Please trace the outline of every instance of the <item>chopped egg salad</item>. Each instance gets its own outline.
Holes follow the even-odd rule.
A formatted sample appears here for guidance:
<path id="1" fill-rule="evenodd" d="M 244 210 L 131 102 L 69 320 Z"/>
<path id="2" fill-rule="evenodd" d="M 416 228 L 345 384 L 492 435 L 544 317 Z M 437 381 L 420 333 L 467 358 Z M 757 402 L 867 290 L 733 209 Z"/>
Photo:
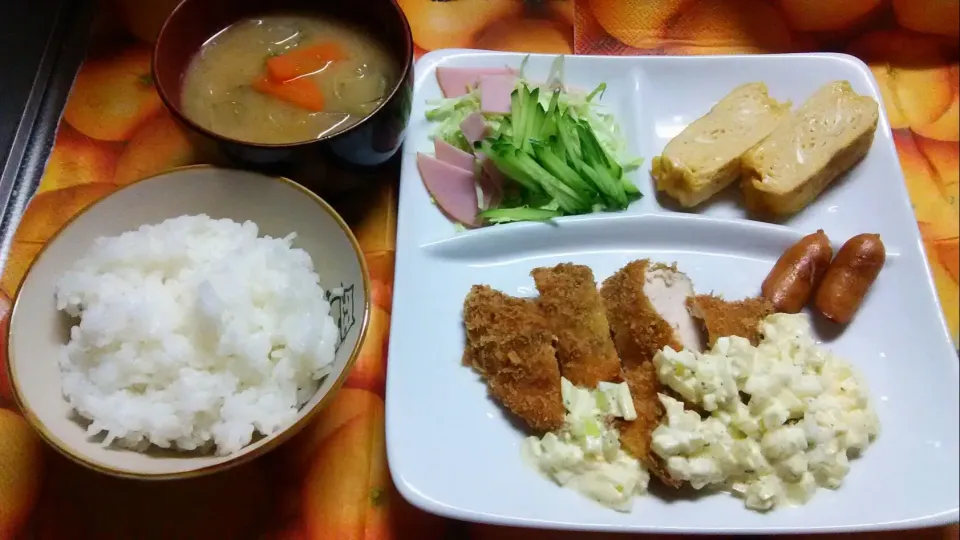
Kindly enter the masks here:
<path id="1" fill-rule="evenodd" d="M 652 450 L 665 461 L 669 474 L 699 490 L 704 488 L 728 491 L 742 498 L 747 508 L 763 512 L 782 505 L 800 505 L 809 501 L 819 487 L 838 489 L 851 468 L 849 459 L 864 451 L 879 434 L 879 421 L 869 402 L 866 385 L 850 364 L 816 345 L 806 314 L 772 314 L 762 322 L 763 340 L 756 346 L 738 336 L 720 338 L 708 352 L 664 348 L 653 358 L 659 380 L 683 401 L 660 393 L 666 414 L 652 436 Z M 613 419 L 635 420 L 637 416 L 627 383 L 601 382 L 595 390 L 580 388 L 562 378 L 561 391 L 566 412 L 564 428 L 540 437 L 527 437 L 520 450 L 525 461 L 559 485 L 573 489 L 602 504 L 619 511 L 630 511 L 634 495 L 646 494 L 650 476 L 642 464 L 621 449 Z"/>
<path id="2" fill-rule="evenodd" d="M 561 430 L 545 434 L 542 438 L 530 436 L 522 444 L 522 454 L 525 460 L 559 485 L 571 488 L 600 503 L 619 511 L 631 510 L 633 495 L 645 493 L 649 482 L 649 475 L 643 466 L 620 448 L 619 434 L 612 424 L 615 418 L 634 420 L 637 416 L 627 383 L 600 382 L 596 391 L 576 387 L 564 377 L 561 381 L 561 391 L 566 412 L 565 425 Z"/>
<path id="3" fill-rule="evenodd" d="M 728 490 L 744 499 L 747 508 L 764 511 L 783 504 L 798 505 L 807 502 L 819 487 L 838 488 L 850 469 L 849 458 L 864 450 L 879 433 L 879 421 L 869 402 L 867 388 L 857 372 L 847 362 L 818 347 L 812 337 L 809 319 L 803 314 L 773 314 L 762 322 L 763 341 L 755 347 L 746 339 L 734 336 L 718 339 L 713 348 L 705 353 L 664 348 L 653 358 L 661 382 L 682 397 L 684 402 L 660 394 L 667 415 L 652 436 L 652 449 L 665 460 L 669 473 L 699 489 L 708 486 Z M 684 403 L 702 409 L 703 415 L 685 408 Z"/>

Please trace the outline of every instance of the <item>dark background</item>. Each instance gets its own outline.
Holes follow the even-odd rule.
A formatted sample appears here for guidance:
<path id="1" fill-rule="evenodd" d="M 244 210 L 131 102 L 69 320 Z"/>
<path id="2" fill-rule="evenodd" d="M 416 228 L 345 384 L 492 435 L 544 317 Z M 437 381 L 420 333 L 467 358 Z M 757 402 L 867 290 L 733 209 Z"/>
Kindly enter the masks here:
<path id="1" fill-rule="evenodd" d="M 5 259 L 6 249 L 13 232 L 12 228 L 28 199 L 36 189 L 54 137 L 62 108 L 84 54 L 94 9 L 92 0 L 4 0 L 3 15 L 0 19 L 0 238 L 3 246 L 1 264 Z"/>

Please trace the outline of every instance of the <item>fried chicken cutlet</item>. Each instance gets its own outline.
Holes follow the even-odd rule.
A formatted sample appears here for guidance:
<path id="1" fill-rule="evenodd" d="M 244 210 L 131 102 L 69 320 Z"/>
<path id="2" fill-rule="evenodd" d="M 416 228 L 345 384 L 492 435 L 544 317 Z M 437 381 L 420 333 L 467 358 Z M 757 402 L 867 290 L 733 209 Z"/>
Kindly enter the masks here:
<path id="1" fill-rule="evenodd" d="M 592 270 L 587 266 L 564 263 L 551 267 L 536 268 L 531 272 L 540 295 L 536 301 L 550 328 L 557 337 L 557 354 L 561 374 L 576 386 L 594 389 L 602 381 L 616 382 L 620 380 L 620 361 L 610 335 L 610 328 L 601 301 Z"/>
<path id="2" fill-rule="evenodd" d="M 561 397 L 560 374 L 554 343 L 555 338 L 539 308 L 533 301 L 510 296 L 484 285 L 474 285 L 464 301 L 464 319 L 467 341 L 462 362 L 471 366 L 486 380 L 490 393 L 508 409 L 519 417 L 533 429 L 542 432 L 563 427 L 565 411 Z"/>
<path id="3" fill-rule="evenodd" d="M 614 344 L 621 358 L 623 376 L 630 388 L 638 418 L 631 422 L 620 422 L 620 440 L 625 450 L 638 459 L 667 486 L 679 487 L 681 483 L 670 476 L 661 460 L 651 449 L 651 433 L 657 428 L 665 412 L 657 395 L 664 390 L 656 374 L 653 358 L 658 351 L 667 345 L 679 350 L 684 347 L 678 329 L 681 324 L 676 304 L 685 307 L 686 294 L 677 294 L 685 288 L 681 275 L 689 284 L 689 279 L 673 267 L 652 264 L 647 260 L 638 260 L 630 263 L 602 283 L 601 295 L 613 335 Z M 662 279 L 664 289 L 658 292 L 656 283 Z M 664 315 L 668 315 L 678 321 L 672 325 Z M 676 286 L 681 288 L 676 291 L 671 290 Z M 684 320 L 682 326 L 690 324 Z"/>
<path id="4" fill-rule="evenodd" d="M 707 332 L 707 344 L 711 348 L 719 337 L 736 335 L 748 339 L 754 346 L 758 345 L 762 337 L 760 327 L 762 320 L 775 311 L 773 304 L 760 296 L 732 302 L 715 295 L 697 295 L 687 300 L 687 306 L 691 314 L 702 322 Z"/>

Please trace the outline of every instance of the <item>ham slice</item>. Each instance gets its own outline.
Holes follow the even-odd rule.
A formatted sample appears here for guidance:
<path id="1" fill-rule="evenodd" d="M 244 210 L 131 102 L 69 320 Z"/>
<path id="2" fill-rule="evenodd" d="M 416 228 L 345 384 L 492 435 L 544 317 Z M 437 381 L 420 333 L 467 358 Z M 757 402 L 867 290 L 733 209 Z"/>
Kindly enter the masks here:
<path id="1" fill-rule="evenodd" d="M 509 114 L 511 111 L 511 96 L 516 84 L 516 76 L 511 73 L 507 74 L 502 74 L 484 75 L 480 76 L 479 86 L 481 94 L 481 111 L 485 113 L 490 113 Z"/>
<path id="2" fill-rule="evenodd" d="M 479 210 L 474 172 L 465 170 L 422 153 L 417 153 L 417 165 L 426 188 L 442 211 L 453 219 L 467 226 L 475 227 L 480 225 L 478 215 Z"/>
<path id="3" fill-rule="evenodd" d="M 496 75 L 515 74 L 516 72 L 511 68 L 472 68 L 438 67 L 436 73 L 438 83 L 444 96 L 448 98 L 460 97 L 466 94 L 473 88 L 479 84 L 480 77 L 486 75 Z"/>
<path id="4" fill-rule="evenodd" d="M 474 156 L 446 142 L 439 138 L 435 138 L 435 154 L 437 159 L 441 161 L 468 171 L 473 172 L 474 168 Z"/>
<path id="5" fill-rule="evenodd" d="M 471 145 L 487 136 L 489 129 L 482 114 L 478 112 L 474 112 L 469 115 L 461 122 L 460 127 L 461 131 L 466 139 Z"/>

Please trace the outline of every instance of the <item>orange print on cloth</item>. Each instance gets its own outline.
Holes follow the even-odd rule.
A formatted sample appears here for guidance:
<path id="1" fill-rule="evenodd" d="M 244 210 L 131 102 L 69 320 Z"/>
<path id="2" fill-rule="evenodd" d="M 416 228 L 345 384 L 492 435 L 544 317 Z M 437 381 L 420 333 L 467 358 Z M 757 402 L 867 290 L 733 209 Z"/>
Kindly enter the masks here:
<path id="1" fill-rule="evenodd" d="M 43 471 L 43 450 L 41 441 L 24 419 L 18 413 L 8 409 L 0 408 L 0 539 L 16 539 L 29 519 L 40 493 L 44 478 Z"/>
<path id="2" fill-rule="evenodd" d="M 379 539 L 602 540 L 628 537 L 460 524 L 428 515 L 406 504 L 390 481 L 385 455 L 383 403 L 392 302 L 397 200 L 396 178 L 385 178 L 374 186 L 329 198 L 357 234 L 371 272 L 372 311 L 367 341 L 343 388 L 310 425 L 280 448 L 248 465 L 211 477 L 181 482 L 149 483 L 120 480 L 88 471 L 47 450 L 15 410 L 5 371 L 5 343 L 0 347 L 0 538 L 70 539 L 185 538 L 261 538 L 267 540 Z M 958 1 L 954 0 L 536 0 L 397 0 L 411 24 L 417 58 L 434 49 L 456 47 L 554 54 L 717 54 L 831 51 L 852 53 L 867 62 L 879 83 L 909 191 L 947 320 L 956 340 L 960 321 L 960 179 L 960 89 Z M 28 206 L 12 242 L 0 282 L 0 325 L 6 325 L 10 301 L 27 269 L 46 241 L 76 213 L 125 184 L 181 165 L 217 161 L 217 153 L 187 132 L 163 109 L 150 77 L 150 44 L 176 0 L 103 0 L 100 43 L 115 44 L 97 48 L 82 66 L 72 90 L 40 188 Z M 957 526 L 911 532 L 817 537 L 839 540 L 958 540 Z M 682 538 L 653 535 L 643 539 Z"/>
<path id="3" fill-rule="evenodd" d="M 115 53 L 88 59 L 81 67 L 64 109 L 63 118 L 75 129 L 91 138 L 104 141 L 127 141 L 142 122 L 159 112 L 162 104 L 153 83 L 150 64 L 152 51 L 148 46 L 139 44 Z"/>
<path id="4" fill-rule="evenodd" d="M 311 424 L 271 456 L 269 468 L 275 481 L 278 505 L 268 526 L 270 539 L 402 540 L 409 538 L 440 540 L 446 533 L 447 525 L 444 520 L 427 514 L 409 505 L 397 492 L 388 474 L 385 452 L 384 404 L 381 397 L 369 391 L 356 388 L 343 388 Z"/>
<path id="5" fill-rule="evenodd" d="M 791 33 L 781 12 L 769 0 L 667 0 L 659 2 L 648 2 L 641 0 L 578 0 L 576 7 L 577 12 L 576 51 L 581 54 L 721 54 L 783 52 L 791 52 L 793 48 Z"/>
<path id="6" fill-rule="evenodd" d="M 471 48 L 504 51 L 554 54 L 569 54 L 573 53 L 574 17 L 574 0 L 397 0 L 409 20 L 418 57 L 428 51 L 449 48 Z"/>

